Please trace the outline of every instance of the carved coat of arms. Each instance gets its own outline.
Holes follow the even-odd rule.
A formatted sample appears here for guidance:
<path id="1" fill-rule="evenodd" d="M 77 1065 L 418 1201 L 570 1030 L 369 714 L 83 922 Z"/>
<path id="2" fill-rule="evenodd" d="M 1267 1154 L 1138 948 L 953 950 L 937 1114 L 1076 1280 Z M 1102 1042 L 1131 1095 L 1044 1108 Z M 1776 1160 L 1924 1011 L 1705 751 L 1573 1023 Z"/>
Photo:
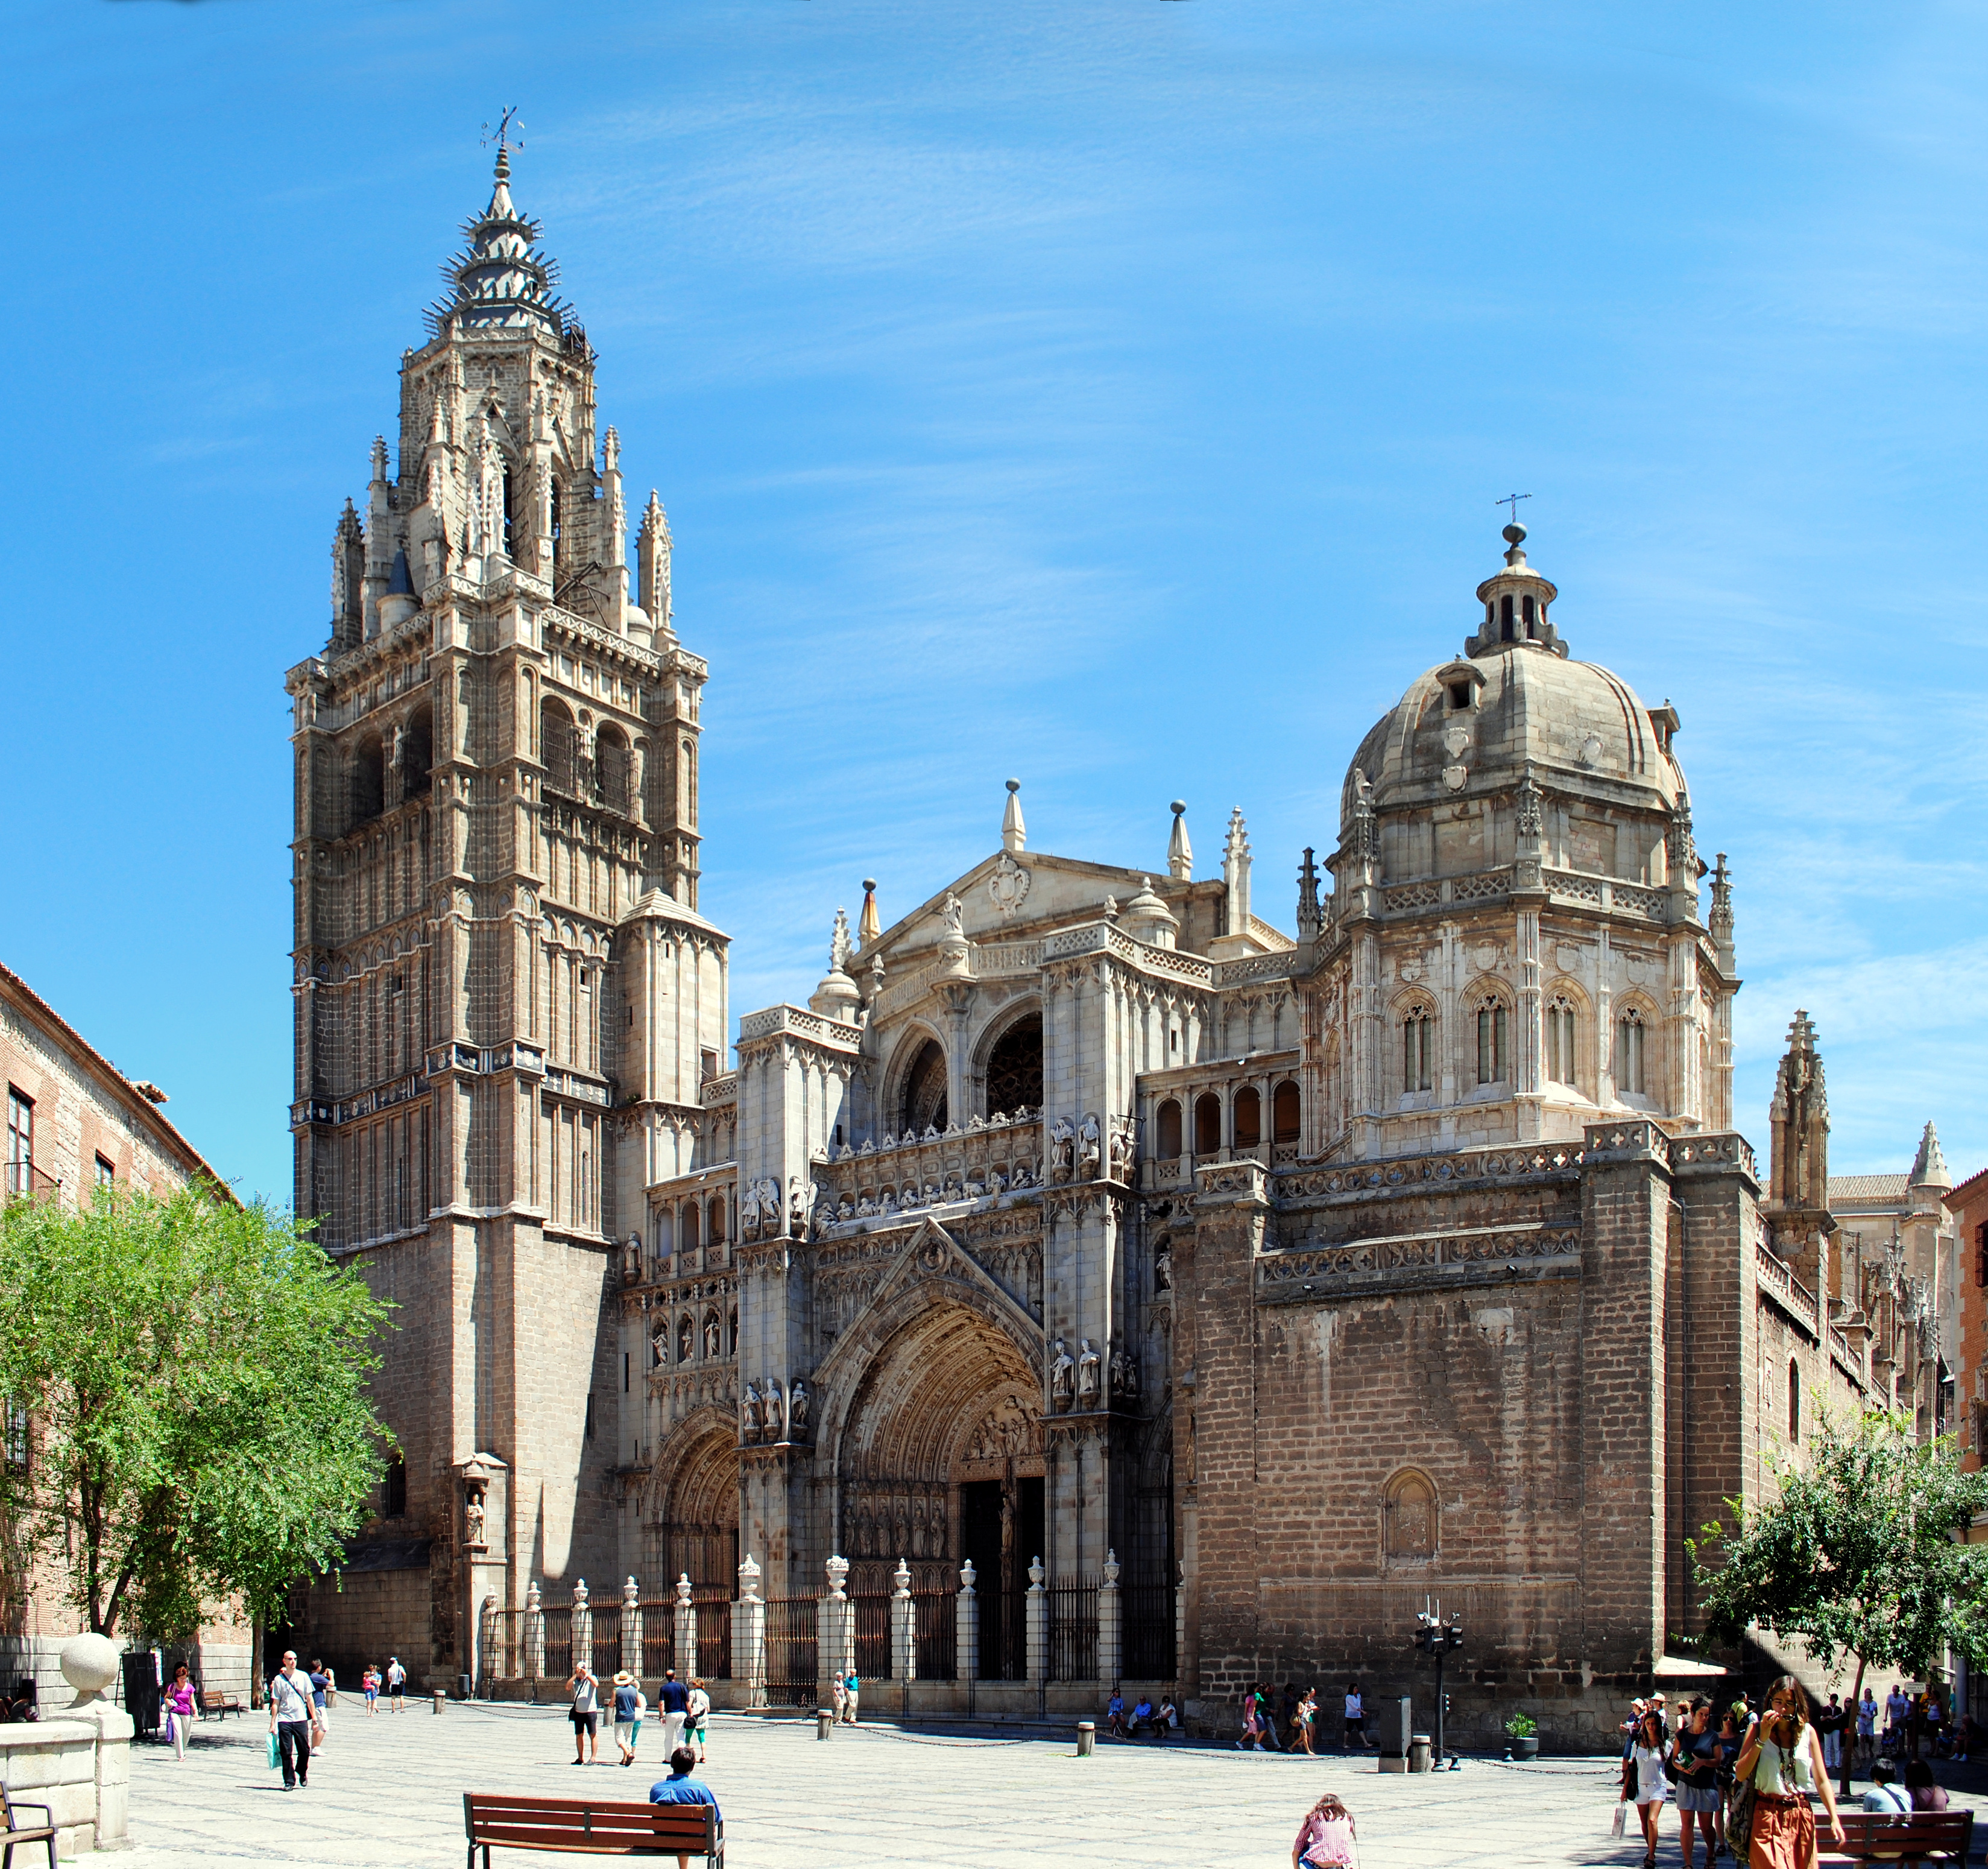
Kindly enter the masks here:
<path id="1" fill-rule="evenodd" d="M 1031 887 L 1032 876 L 1028 869 L 1015 861 L 1012 855 L 1004 851 L 988 879 L 988 892 L 995 909 L 1003 916 L 1012 915 L 1019 909 Z"/>

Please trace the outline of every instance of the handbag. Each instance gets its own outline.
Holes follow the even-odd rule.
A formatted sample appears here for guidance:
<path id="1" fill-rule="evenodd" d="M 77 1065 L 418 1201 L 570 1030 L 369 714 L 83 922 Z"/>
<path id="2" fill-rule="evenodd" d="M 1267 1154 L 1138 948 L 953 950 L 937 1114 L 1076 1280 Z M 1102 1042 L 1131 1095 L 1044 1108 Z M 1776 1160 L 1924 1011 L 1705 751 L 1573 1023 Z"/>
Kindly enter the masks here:
<path id="1" fill-rule="evenodd" d="M 1627 1805 L 1625 1801 L 1618 1800 L 1614 1805 L 1610 1832 L 1612 1839 L 1621 1840 L 1625 1833 Z"/>
<path id="2" fill-rule="evenodd" d="M 277 1734 L 272 1731 L 266 1735 L 267 1765 L 271 1769 L 279 1769 L 281 1763 L 280 1742 Z"/>
<path id="3" fill-rule="evenodd" d="M 1729 1803 L 1726 1824 L 1726 1838 L 1736 1863 L 1743 1864 L 1748 1860 L 1756 1796 L 1756 1787 L 1750 1779 L 1736 1787 Z"/>

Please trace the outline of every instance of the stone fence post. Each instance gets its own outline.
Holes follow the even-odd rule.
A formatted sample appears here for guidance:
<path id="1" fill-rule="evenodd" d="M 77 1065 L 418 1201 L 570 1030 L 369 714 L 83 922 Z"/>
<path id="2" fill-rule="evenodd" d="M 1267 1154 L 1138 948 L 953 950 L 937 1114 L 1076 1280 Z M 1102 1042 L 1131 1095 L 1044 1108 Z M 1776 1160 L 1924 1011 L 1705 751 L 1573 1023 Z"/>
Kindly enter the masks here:
<path id="1" fill-rule="evenodd" d="M 846 1678 L 854 1665 L 854 1607 L 844 1589 L 850 1566 L 846 1559 L 837 1554 L 826 1560 L 828 1591 L 817 1600 L 817 1706 L 833 1705 L 832 1682 Z"/>
<path id="2" fill-rule="evenodd" d="M 1117 1580 L 1122 1569 L 1113 1550 L 1108 1549 L 1097 1597 L 1096 1671 L 1099 1682 L 1116 1688 L 1122 1673 L 1122 1598 Z"/>
<path id="3" fill-rule="evenodd" d="M 643 1669 L 643 1620 L 637 1580 L 631 1575 L 624 1581 L 620 1625 L 620 1668 L 639 1680 Z"/>
<path id="4" fill-rule="evenodd" d="M 890 1607 L 891 1623 L 891 1677 L 895 1682 L 907 1683 L 916 1679 L 915 1607 L 909 1589 L 911 1579 L 907 1562 L 901 1557 L 893 1576 L 894 1591 Z"/>
<path id="5" fill-rule="evenodd" d="M 692 1598 L 692 1587 L 686 1573 L 683 1573 L 676 1584 L 674 1614 L 674 1666 L 679 1680 L 687 1684 L 698 1670 L 697 1614 Z"/>
<path id="6" fill-rule="evenodd" d="M 749 1552 L 738 1568 L 739 1594 L 731 1611 L 732 1678 L 735 1690 L 742 1691 L 747 1707 L 758 1708 L 767 1705 L 766 1636 L 766 1605 L 758 1594 L 761 1568 Z"/>
<path id="7" fill-rule="evenodd" d="M 979 1620 L 975 1567 L 969 1559 L 961 1568 L 961 1587 L 957 1596 L 955 1613 L 955 1680 L 972 1682 L 978 1678 Z"/>
<path id="8" fill-rule="evenodd" d="M 576 1580 L 573 1588 L 570 1625 L 571 1664 L 576 1670 L 583 1660 L 591 1668 L 593 1664 L 593 1620 L 587 1587 L 583 1577 Z"/>
<path id="9" fill-rule="evenodd" d="M 1028 1567 L 1030 1585 L 1025 1600 L 1027 1678 L 1031 1684 L 1040 1685 L 1047 1681 L 1050 1651 L 1049 1599 L 1045 1584 L 1046 1572 L 1040 1556 Z"/>
<path id="10" fill-rule="evenodd" d="M 546 1641 L 546 1624 L 540 1584 L 534 1580 L 529 1584 L 521 1633 L 520 1669 L 527 1679 L 536 1681 L 544 1678 Z"/>

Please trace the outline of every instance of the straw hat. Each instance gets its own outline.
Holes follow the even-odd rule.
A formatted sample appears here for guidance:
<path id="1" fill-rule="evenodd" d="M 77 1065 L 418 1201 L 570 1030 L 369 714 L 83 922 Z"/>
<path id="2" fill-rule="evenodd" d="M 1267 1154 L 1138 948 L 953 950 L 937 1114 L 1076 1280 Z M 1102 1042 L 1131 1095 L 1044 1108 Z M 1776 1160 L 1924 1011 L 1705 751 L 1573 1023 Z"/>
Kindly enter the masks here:
<path id="1" fill-rule="evenodd" d="M 617 1687 L 634 1684 L 634 1678 L 625 1670 L 617 1672 L 613 1679 L 613 1684 Z"/>

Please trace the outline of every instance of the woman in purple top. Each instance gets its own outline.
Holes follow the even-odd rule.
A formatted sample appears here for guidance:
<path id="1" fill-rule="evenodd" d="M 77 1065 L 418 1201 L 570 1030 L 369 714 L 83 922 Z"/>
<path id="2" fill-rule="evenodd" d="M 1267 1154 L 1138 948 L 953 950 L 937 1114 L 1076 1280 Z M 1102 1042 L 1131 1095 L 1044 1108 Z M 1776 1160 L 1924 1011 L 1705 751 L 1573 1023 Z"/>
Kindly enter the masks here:
<path id="1" fill-rule="evenodd" d="M 195 1694 L 188 1665 L 183 1663 L 175 1668 L 173 1681 L 165 1691 L 164 1703 L 167 1717 L 168 1734 L 178 1759 L 183 1761 L 195 1709 Z"/>

